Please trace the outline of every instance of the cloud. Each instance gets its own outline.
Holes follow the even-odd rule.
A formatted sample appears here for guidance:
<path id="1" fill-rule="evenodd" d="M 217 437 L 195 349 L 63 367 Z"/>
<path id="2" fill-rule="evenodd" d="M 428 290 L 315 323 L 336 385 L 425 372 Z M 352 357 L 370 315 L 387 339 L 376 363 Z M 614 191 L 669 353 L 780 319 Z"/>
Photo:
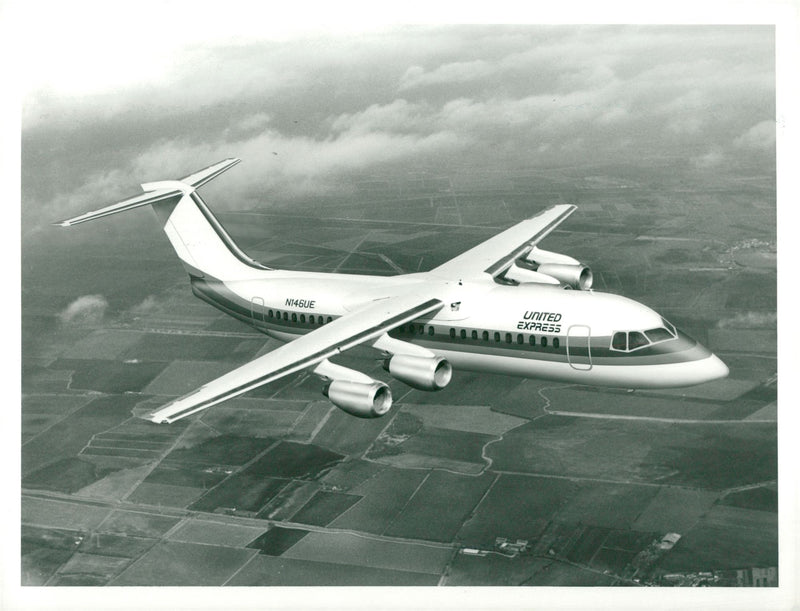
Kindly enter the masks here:
<path id="1" fill-rule="evenodd" d="M 158 142 L 140 153 L 123 167 L 88 176 L 85 182 L 70 193 L 57 196 L 44 207 L 44 218 L 50 221 L 106 205 L 135 191 L 134 185 L 145 181 L 175 179 L 227 157 L 239 156 L 244 162 L 232 170 L 229 176 L 204 188 L 204 193 L 210 193 L 209 202 L 216 209 L 241 208 L 243 199 L 256 198 L 263 205 L 271 193 L 279 193 L 281 197 L 296 197 L 335 189 L 338 178 L 353 172 L 362 172 L 381 165 L 411 158 L 433 158 L 465 146 L 461 136 L 446 130 L 429 133 L 395 133 L 352 127 L 341 133 L 322 139 L 307 137 L 287 137 L 269 128 L 253 136 L 236 140 L 219 139 L 201 143 L 180 139 Z"/>
<path id="2" fill-rule="evenodd" d="M 709 169 L 721 166 L 725 159 L 724 153 L 718 148 L 715 148 L 700 155 L 690 157 L 690 161 L 694 168 L 701 170 Z"/>
<path id="3" fill-rule="evenodd" d="M 218 36 L 203 45 L 191 42 L 168 48 L 168 66 L 145 79 L 134 70 L 128 83 L 71 96 L 56 88 L 38 87 L 25 99 L 22 141 L 23 223 L 30 225 L 103 205 L 132 194 L 139 182 L 175 178 L 228 156 L 241 157 L 245 162 L 224 179 L 205 187 L 223 206 L 263 205 L 272 198 L 351 190 L 354 174 L 450 166 L 477 169 L 568 165 L 575 168 L 600 162 L 641 166 L 668 158 L 681 159 L 687 169 L 701 170 L 746 164 L 774 172 L 774 158 L 744 152 L 769 149 L 774 144 L 774 30 L 769 27 L 696 26 L 656 27 L 431 26 L 412 28 L 386 28 L 350 36 L 303 35 L 283 40 L 252 37 L 237 44 Z"/>
<path id="4" fill-rule="evenodd" d="M 751 312 L 740 313 L 732 317 L 720 320 L 718 324 L 719 328 L 775 328 L 777 324 L 777 312 L 763 312 L 749 311 Z"/>
<path id="5" fill-rule="evenodd" d="M 335 133 L 364 133 L 374 131 L 389 131 L 403 133 L 430 131 L 437 128 L 437 111 L 433 106 L 423 103 L 411 103 L 401 97 L 387 104 L 373 104 L 362 110 L 350 113 L 343 113 L 330 119 L 330 130 Z"/>
<path id="6" fill-rule="evenodd" d="M 411 66 L 400 79 L 399 89 L 402 90 L 434 84 L 442 84 L 473 81 L 490 75 L 496 71 L 496 66 L 481 59 L 469 62 L 456 62 L 444 64 L 429 72 L 424 70 L 421 66 Z"/>
<path id="7" fill-rule="evenodd" d="M 739 148 L 745 149 L 766 150 L 774 150 L 776 142 L 776 124 L 774 120 L 766 120 L 758 123 L 750 128 L 734 140 L 734 145 Z"/>
<path id="8" fill-rule="evenodd" d="M 148 295 L 143 301 L 136 305 L 131 308 L 131 313 L 138 315 L 146 314 L 155 310 L 159 307 L 158 299 L 153 295 Z"/>
<path id="9" fill-rule="evenodd" d="M 235 139 L 245 137 L 252 134 L 259 134 L 266 130 L 271 120 L 269 114 L 262 112 L 257 113 L 245 116 L 237 121 L 234 121 L 226 131 L 225 136 L 230 139 Z"/>
<path id="10" fill-rule="evenodd" d="M 93 324 L 101 322 L 109 305 L 106 299 L 101 295 L 85 295 L 78 298 L 68 305 L 58 316 L 63 324 Z"/>

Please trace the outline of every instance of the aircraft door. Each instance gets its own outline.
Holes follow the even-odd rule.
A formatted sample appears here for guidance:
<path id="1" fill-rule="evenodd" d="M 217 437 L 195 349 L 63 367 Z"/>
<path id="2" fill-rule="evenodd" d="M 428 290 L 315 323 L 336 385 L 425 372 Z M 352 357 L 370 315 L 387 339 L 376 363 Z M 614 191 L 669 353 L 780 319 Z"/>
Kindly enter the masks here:
<path id="1" fill-rule="evenodd" d="M 573 369 L 585 371 L 591 370 L 592 366 L 591 355 L 591 334 L 590 327 L 586 325 L 572 325 L 568 328 L 567 339 L 567 350 L 568 362 Z"/>
<path id="2" fill-rule="evenodd" d="M 264 318 L 264 307 L 265 303 L 262 297 L 253 297 L 251 300 L 251 316 L 254 326 L 258 328 L 263 326 Z"/>

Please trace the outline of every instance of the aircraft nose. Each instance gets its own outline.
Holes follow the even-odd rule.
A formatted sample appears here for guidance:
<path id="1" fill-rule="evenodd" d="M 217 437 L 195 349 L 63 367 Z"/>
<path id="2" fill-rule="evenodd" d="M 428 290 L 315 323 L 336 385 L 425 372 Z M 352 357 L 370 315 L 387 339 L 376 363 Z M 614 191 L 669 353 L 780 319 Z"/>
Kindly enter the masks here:
<path id="1" fill-rule="evenodd" d="M 706 360 L 704 367 L 709 381 L 727 377 L 729 373 L 729 369 L 725 363 L 715 355 L 712 354 L 711 357 Z"/>

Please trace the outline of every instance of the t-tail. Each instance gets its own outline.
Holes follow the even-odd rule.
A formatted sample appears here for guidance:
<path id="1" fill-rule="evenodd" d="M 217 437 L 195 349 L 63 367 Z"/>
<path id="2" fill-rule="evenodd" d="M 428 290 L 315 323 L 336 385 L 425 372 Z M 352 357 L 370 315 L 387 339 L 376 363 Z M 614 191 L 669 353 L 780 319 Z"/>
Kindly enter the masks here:
<path id="1" fill-rule="evenodd" d="M 253 272 L 271 269 L 249 258 L 236 244 L 195 190 L 240 162 L 240 159 L 233 158 L 221 161 L 181 179 L 146 183 L 141 185 L 145 193 L 79 216 L 56 223 L 59 226 L 67 227 L 147 205 L 151 205 L 159 218 L 173 247 L 189 274 L 195 277 L 209 277 L 226 280 L 242 279 L 253 276 Z"/>

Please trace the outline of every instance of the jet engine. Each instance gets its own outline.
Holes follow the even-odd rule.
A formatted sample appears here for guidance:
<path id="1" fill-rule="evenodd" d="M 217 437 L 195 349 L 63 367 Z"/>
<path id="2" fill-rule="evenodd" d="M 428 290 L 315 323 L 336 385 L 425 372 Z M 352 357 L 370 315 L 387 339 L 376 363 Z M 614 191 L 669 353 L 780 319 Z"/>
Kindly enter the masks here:
<path id="1" fill-rule="evenodd" d="M 559 280 L 551 276 L 514 264 L 502 276 L 507 280 L 511 280 L 517 283 L 535 283 L 555 285 L 557 288 L 560 284 Z"/>
<path id="2" fill-rule="evenodd" d="M 523 271 L 527 270 L 546 275 L 556 279 L 567 287 L 586 291 L 592 287 L 593 277 L 591 269 L 570 256 L 534 248 L 528 254 L 525 259 L 518 260 L 514 263 Z"/>
<path id="3" fill-rule="evenodd" d="M 593 281 L 593 275 L 590 268 L 582 265 L 554 264 L 542 264 L 537 268 L 538 273 L 545 274 L 558 280 L 567 286 L 574 289 L 587 290 L 591 288 Z"/>
<path id="4" fill-rule="evenodd" d="M 391 390 L 387 385 L 381 382 L 363 383 L 340 379 L 331 381 L 323 390 L 323 394 L 336 406 L 349 414 L 362 418 L 377 418 L 388 412 L 392 404 Z"/>
<path id="5" fill-rule="evenodd" d="M 445 358 L 433 356 L 431 357 L 397 354 L 384 361 L 383 368 L 395 378 L 416 389 L 430 391 L 439 390 L 448 385 L 452 375 L 452 366 Z"/>

